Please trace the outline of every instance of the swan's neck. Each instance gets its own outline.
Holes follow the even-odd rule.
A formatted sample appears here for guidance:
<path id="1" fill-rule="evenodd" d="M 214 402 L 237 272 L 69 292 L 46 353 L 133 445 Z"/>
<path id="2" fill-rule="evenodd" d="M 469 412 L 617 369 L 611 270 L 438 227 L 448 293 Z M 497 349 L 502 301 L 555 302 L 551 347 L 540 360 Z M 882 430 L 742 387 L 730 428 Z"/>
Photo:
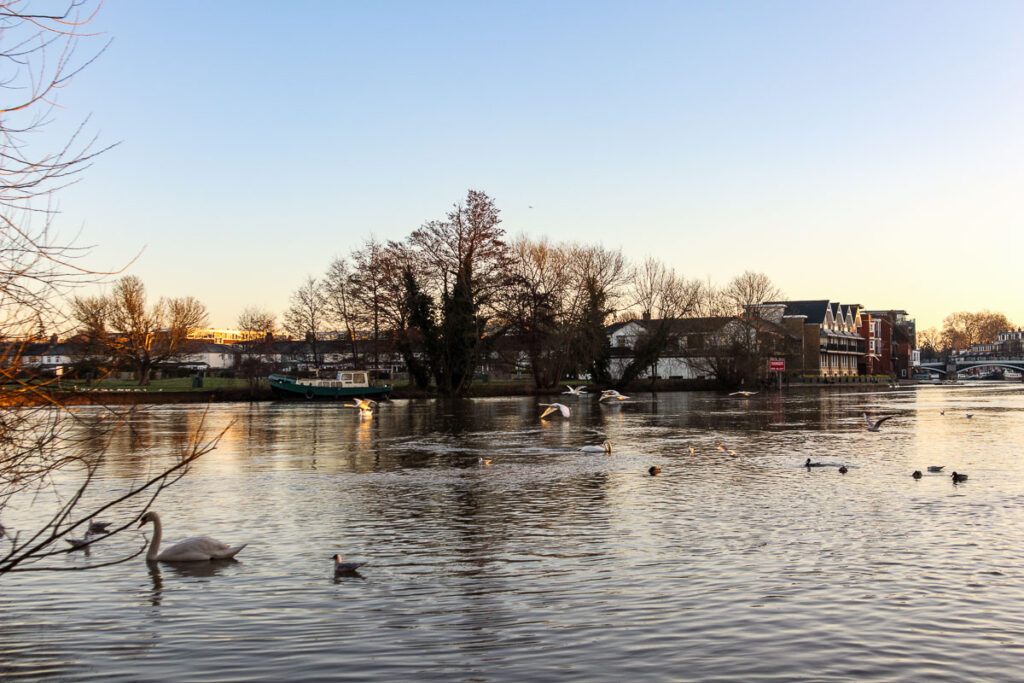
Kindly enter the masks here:
<path id="1" fill-rule="evenodd" d="M 152 518 L 154 529 L 153 536 L 146 557 L 147 561 L 153 561 L 157 559 L 159 548 L 162 538 L 162 525 L 159 517 L 156 513 L 152 513 Z"/>

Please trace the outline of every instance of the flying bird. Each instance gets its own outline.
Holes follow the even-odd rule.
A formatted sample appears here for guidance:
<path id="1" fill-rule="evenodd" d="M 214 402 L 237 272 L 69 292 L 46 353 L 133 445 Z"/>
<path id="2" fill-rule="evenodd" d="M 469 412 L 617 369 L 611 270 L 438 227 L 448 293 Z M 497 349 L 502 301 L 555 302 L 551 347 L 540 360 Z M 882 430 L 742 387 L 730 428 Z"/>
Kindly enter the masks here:
<path id="1" fill-rule="evenodd" d="M 895 417 L 895 415 L 891 415 L 883 417 L 874 422 L 868 417 L 866 413 L 862 413 L 862 415 L 867 424 L 867 429 L 871 432 L 875 432 L 879 431 L 881 425 L 887 420 Z"/>
<path id="2" fill-rule="evenodd" d="M 728 394 L 729 396 L 733 396 L 740 395 L 738 396 L 748 397 L 760 393 L 755 391 L 736 391 Z"/>
<path id="3" fill-rule="evenodd" d="M 564 395 L 568 395 L 579 396 L 586 395 L 587 393 L 582 386 L 573 387 L 573 386 L 566 385 L 567 391 L 561 393 Z"/>
<path id="4" fill-rule="evenodd" d="M 565 418 L 569 418 L 571 414 L 570 408 L 569 407 L 559 403 L 552 403 L 550 404 L 537 404 L 543 407 L 546 406 L 546 410 L 540 415 L 540 419 L 546 419 L 548 415 L 559 411 Z"/>
<path id="5" fill-rule="evenodd" d="M 602 391 L 602 395 L 599 399 L 599 402 L 613 399 L 621 401 L 629 399 L 630 397 L 621 394 L 616 390 L 611 389 Z"/>
<path id="6" fill-rule="evenodd" d="M 370 399 L 360 398 L 353 398 L 353 404 L 344 404 L 344 407 L 352 408 L 356 408 L 360 410 L 360 413 L 372 413 L 374 409 L 378 406 L 377 402 Z"/>

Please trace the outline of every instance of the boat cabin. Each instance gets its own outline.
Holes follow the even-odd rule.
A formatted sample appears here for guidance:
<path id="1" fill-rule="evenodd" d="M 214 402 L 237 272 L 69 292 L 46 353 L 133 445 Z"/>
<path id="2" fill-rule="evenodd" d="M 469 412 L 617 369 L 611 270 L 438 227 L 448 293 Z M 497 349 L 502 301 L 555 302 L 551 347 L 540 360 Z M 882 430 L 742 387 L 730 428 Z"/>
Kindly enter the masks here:
<path id="1" fill-rule="evenodd" d="M 303 386 L 335 387 L 339 388 L 356 387 L 370 387 L 368 371 L 362 370 L 357 371 L 338 371 L 335 379 L 297 379 L 296 384 Z"/>

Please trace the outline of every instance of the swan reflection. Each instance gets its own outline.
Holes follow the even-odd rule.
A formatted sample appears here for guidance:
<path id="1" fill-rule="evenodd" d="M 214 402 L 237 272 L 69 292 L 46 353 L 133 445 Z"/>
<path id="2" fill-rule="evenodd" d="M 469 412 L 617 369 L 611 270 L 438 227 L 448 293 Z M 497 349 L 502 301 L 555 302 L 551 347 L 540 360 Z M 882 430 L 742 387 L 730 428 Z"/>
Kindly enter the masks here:
<path id="1" fill-rule="evenodd" d="M 236 560 L 230 559 L 196 562 L 166 562 L 147 561 L 148 571 L 152 583 L 151 604 L 157 606 L 161 604 L 164 586 L 163 582 L 162 569 L 168 569 L 175 576 L 191 578 L 209 578 L 219 574 L 229 567 L 242 564 Z"/>

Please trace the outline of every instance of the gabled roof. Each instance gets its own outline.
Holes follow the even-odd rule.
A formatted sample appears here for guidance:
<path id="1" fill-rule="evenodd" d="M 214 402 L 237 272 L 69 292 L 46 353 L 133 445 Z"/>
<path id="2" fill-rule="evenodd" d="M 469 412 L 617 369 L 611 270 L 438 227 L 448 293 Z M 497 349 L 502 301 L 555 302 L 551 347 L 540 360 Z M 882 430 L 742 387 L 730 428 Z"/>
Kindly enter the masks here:
<path id="1" fill-rule="evenodd" d="M 767 303 L 778 305 L 786 305 L 785 316 L 806 316 L 806 323 L 819 324 L 824 323 L 827 312 L 831 306 L 829 300 L 823 300 L 778 301 Z"/>
<path id="2" fill-rule="evenodd" d="M 608 335 L 614 334 L 616 332 L 631 323 L 635 323 L 644 324 L 639 320 L 631 320 L 629 321 L 616 323 L 606 326 L 605 330 Z"/>

